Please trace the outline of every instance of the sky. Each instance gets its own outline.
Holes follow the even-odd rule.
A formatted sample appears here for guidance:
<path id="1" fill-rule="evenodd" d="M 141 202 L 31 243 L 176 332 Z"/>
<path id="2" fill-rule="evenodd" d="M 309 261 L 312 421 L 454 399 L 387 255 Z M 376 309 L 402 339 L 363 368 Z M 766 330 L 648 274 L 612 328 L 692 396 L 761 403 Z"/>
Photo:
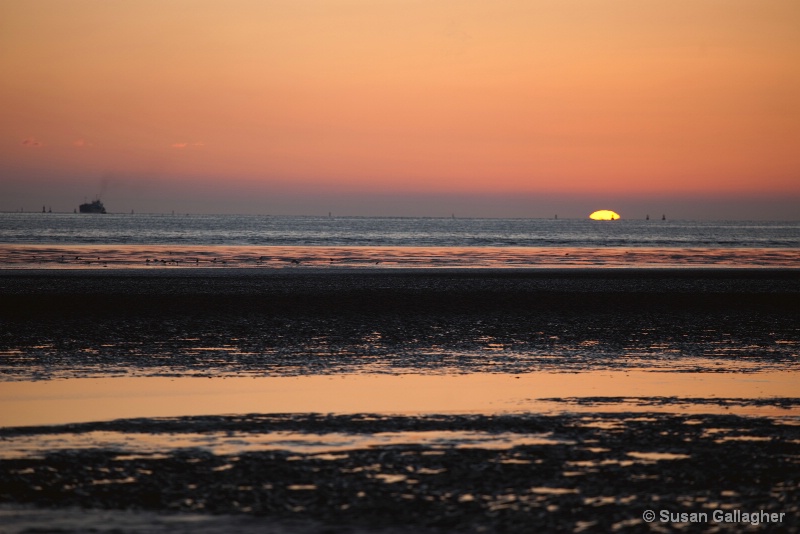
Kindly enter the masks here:
<path id="1" fill-rule="evenodd" d="M 667 215 L 672 218 L 800 219 L 800 3 L 796 0 L 348 0 L 145 0 L 110 2 L 97 0 L 2 0 L 0 7 L 0 211 L 68 211 L 99 195 L 109 211 L 225 213 L 523 217 L 586 217 L 596 209 L 614 209 L 624 218 Z"/>

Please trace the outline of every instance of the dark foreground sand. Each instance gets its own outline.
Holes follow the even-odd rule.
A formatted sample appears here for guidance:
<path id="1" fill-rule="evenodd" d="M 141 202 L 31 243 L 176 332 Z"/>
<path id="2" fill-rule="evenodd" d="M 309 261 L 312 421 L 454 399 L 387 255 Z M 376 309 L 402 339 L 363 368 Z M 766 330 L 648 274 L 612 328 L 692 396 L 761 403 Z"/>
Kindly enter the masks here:
<path id="1" fill-rule="evenodd" d="M 43 457 L 0 461 L 0 498 L 1 502 L 72 510 L 76 508 L 194 513 L 188 526 L 166 516 L 144 515 L 115 523 L 122 530 L 196 530 L 225 531 L 216 514 L 232 524 L 291 532 L 383 531 L 390 528 L 443 532 L 503 532 L 648 531 L 651 525 L 643 521 L 643 512 L 708 513 L 709 519 L 688 530 L 738 532 L 754 526 L 740 521 L 724 523 L 713 521 L 714 510 L 786 514 L 780 522 L 766 524 L 768 531 L 799 531 L 800 428 L 796 421 L 717 415 L 629 414 L 387 417 L 383 416 L 327 416 L 315 414 L 132 420 L 67 426 L 0 430 L 3 439 L 25 436 L 112 431 L 127 433 L 170 434 L 177 440 L 183 433 L 232 432 L 242 439 L 267 432 L 356 433 L 407 432 L 409 443 L 319 454 L 279 450 L 216 455 L 201 448 L 187 448 L 155 454 L 132 454 L 123 450 L 98 449 L 57 451 Z M 456 430 L 495 433 L 545 436 L 545 442 L 488 449 L 448 443 L 425 446 L 413 443 L 415 434 Z M 97 512 L 83 517 L 83 529 L 101 527 Z M 30 526 L 30 519 L 17 509 L 16 521 Z M 253 517 L 247 521 L 229 519 L 239 514 Z M 75 511 L 54 518 L 67 521 Z"/>
<path id="2" fill-rule="evenodd" d="M 131 420 L 73 425 L 0 429 L 0 448 L 18 439 L 112 432 L 179 437 L 187 433 L 228 433 L 246 442 L 249 436 L 282 431 L 317 434 L 402 432 L 408 442 L 325 453 L 277 450 L 223 454 L 192 446 L 142 455 L 112 448 L 55 449 L 50 452 L 0 460 L 0 531 L 156 531 L 395 532 L 607 532 L 670 531 L 676 526 L 660 522 L 660 513 L 708 513 L 707 521 L 685 525 L 684 532 L 800 531 L 800 426 L 796 417 L 780 417 L 780 409 L 798 405 L 798 398 L 769 399 L 768 385 L 763 399 L 715 400 L 713 391 L 701 402 L 733 407 L 730 415 L 685 412 L 679 399 L 651 399 L 652 404 L 676 404 L 675 412 L 603 413 L 604 397 L 563 400 L 598 406 L 594 413 L 529 414 L 427 415 L 252 415 Z M 746 378 L 759 369 L 797 370 L 800 341 L 800 279 L 796 270 L 328 271 L 298 269 L 274 271 L 0 272 L 2 377 L 19 380 L 128 374 L 289 375 L 368 372 L 499 372 L 647 368 L 741 373 Z M 471 448 L 466 442 L 423 443 L 419 433 L 457 431 L 540 436 L 547 442 Z M 786 514 L 780 522 L 760 524 L 714 521 L 714 510 Z M 772 402 L 777 416 L 751 417 L 736 414 L 736 406 Z M 46 507 L 44 528 L 30 518 Z M 656 523 L 643 521 L 646 509 L 657 513 Z M 123 511 L 82 514 L 81 508 Z"/>
<path id="3" fill-rule="evenodd" d="M 0 319 L 6 327 L 0 334 L 0 373 L 7 379 L 100 376 L 116 373 L 138 374 L 293 375 L 365 372 L 526 372 L 544 369 L 564 371 L 665 367 L 674 370 L 737 370 L 740 362 L 768 367 L 797 366 L 800 337 L 800 275 L 798 270 L 646 270 L 624 269 L 578 270 L 237 270 L 86 271 L 0 271 Z"/>

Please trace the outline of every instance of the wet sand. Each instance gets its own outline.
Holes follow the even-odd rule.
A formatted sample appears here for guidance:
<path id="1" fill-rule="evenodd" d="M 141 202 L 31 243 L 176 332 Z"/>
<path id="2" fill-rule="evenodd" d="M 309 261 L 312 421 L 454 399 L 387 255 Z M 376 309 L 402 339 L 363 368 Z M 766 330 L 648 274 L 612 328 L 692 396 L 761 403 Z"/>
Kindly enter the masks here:
<path id="1" fill-rule="evenodd" d="M 301 532 L 347 532 L 355 529 L 378 532 L 391 527 L 435 532 L 604 531 L 629 532 L 650 531 L 641 514 L 646 510 L 681 512 L 745 511 L 787 514 L 783 522 L 766 526 L 779 531 L 797 531 L 800 424 L 796 420 L 786 421 L 730 415 L 600 414 L 589 415 L 437 416 L 424 417 L 291 415 L 132 420 L 82 426 L 0 430 L 5 440 L 21 432 L 29 436 L 103 431 L 155 435 L 168 432 L 168 439 L 181 441 L 181 434 L 225 433 L 244 441 L 260 434 L 288 430 L 295 434 L 309 433 L 322 442 L 341 433 L 375 435 L 394 433 L 406 438 L 389 445 L 310 453 L 284 450 L 215 454 L 199 446 L 153 452 L 100 447 L 56 450 L 42 456 L 2 460 L 1 500 L 19 504 L 7 525 L 26 524 L 23 503 L 66 510 L 62 517 L 52 511 L 56 524 L 79 508 L 160 512 L 155 518 L 144 516 L 119 526 L 122 531 L 167 531 L 164 512 L 202 514 L 193 521 L 199 527 L 209 524 L 223 532 L 216 515 L 250 515 L 263 528 L 274 528 L 277 520 L 312 521 Z M 695 530 L 739 532 L 751 525 L 736 522 L 694 525 Z M 505 445 L 490 447 L 464 439 L 464 432 L 496 435 Z M 97 527 L 105 512 L 90 512 L 83 515 L 83 527 Z M 446 435 L 455 431 L 458 439 L 420 440 L 419 435 Z M 525 442 L 525 437 L 533 435 L 543 439 Z"/>
<path id="2" fill-rule="evenodd" d="M 522 373 L 542 370 L 571 371 L 653 368 L 675 371 L 771 370 L 795 367 L 800 343 L 800 277 L 797 270 L 443 270 L 354 271 L 282 270 L 228 270 L 120 271 L 0 271 L 0 318 L 8 327 L 0 337 L 0 372 L 5 380 L 100 376 L 280 376 L 347 373 Z"/>
<path id="3" fill-rule="evenodd" d="M 457 246 L 270 246 L 236 245 L 195 246 L 181 245 L 44 245 L 0 244 L 0 269 L 160 269 L 164 268 L 197 269 L 218 269 L 241 268 L 258 270 L 303 267 L 323 269 L 430 268 L 514 268 L 659 267 L 663 268 L 710 267 L 738 268 L 754 266 L 776 268 L 791 268 L 797 265 L 800 255 L 798 248 L 670 247 L 649 247 L 605 246 L 601 247 Z"/>
<path id="4" fill-rule="evenodd" d="M 287 380 L 313 387 L 313 381 L 388 380 L 380 389 L 387 398 L 403 394 L 413 400 L 448 387 L 476 390 L 467 414 L 435 402 L 406 404 L 408 411 L 363 399 L 349 408 L 325 403 L 325 392 L 309 408 L 300 401 L 245 413 L 137 417 L 112 410 L 97 421 L 40 426 L 7 423 L 0 430 L 0 515 L 6 532 L 58 527 L 70 531 L 223 531 L 230 524 L 243 531 L 312 532 L 390 532 L 649 531 L 674 525 L 642 520 L 644 510 L 692 513 L 735 510 L 787 514 L 782 522 L 757 527 L 741 522 L 687 524 L 689 531 L 740 531 L 746 528 L 799 532 L 800 424 L 797 413 L 800 389 L 781 379 L 797 374 L 800 342 L 800 276 L 793 269 L 407 270 L 194 270 L 148 271 L 0 271 L 0 377 L 10 389 L 29 386 L 30 400 L 37 398 L 36 387 L 96 380 L 200 380 Z M 538 376 L 552 386 L 515 390 L 502 380 L 524 383 Z M 525 402 L 480 405 L 486 391 Z M 412 378 L 421 375 L 450 385 L 427 390 Z M 390 384 L 405 377 L 411 386 L 393 393 Z M 491 374 L 497 381 L 465 385 Z M 641 375 L 640 388 L 623 380 Z M 348 395 L 341 387 L 327 395 Z"/>

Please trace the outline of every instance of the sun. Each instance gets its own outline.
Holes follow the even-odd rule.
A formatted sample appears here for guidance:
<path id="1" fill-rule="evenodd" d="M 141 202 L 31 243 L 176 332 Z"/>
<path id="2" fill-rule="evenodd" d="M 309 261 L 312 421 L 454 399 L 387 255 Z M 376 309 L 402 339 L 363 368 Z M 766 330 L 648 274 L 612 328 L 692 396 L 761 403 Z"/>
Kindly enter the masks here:
<path id="1" fill-rule="evenodd" d="M 620 215 L 612 210 L 599 210 L 594 212 L 590 215 L 590 219 L 595 220 L 600 220 L 604 221 L 615 220 L 620 219 Z"/>

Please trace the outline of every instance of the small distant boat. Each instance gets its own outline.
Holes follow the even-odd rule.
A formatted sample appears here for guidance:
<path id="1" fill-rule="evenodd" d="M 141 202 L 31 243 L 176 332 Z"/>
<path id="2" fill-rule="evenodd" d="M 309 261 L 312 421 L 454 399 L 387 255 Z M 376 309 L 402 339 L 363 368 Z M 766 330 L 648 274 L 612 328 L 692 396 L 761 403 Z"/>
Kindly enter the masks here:
<path id="1" fill-rule="evenodd" d="M 98 199 L 91 202 L 80 204 L 79 209 L 80 213 L 105 214 L 106 210 L 104 206 L 101 201 Z"/>

